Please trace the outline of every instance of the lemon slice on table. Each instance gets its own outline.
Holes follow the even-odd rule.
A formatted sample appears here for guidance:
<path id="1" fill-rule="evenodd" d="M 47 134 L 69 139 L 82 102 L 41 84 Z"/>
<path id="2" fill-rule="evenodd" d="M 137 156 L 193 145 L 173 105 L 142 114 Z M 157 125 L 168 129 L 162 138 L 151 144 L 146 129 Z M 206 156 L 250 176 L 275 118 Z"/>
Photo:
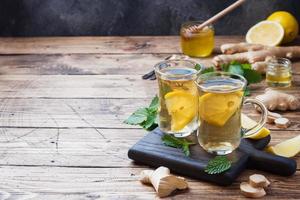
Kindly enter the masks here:
<path id="1" fill-rule="evenodd" d="M 214 125 L 219 126 L 223 126 L 237 110 L 241 106 L 241 102 L 243 94 L 243 92 L 238 91 L 240 92 L 226 93 L 228 94 L 218 93 L 209 93 L 202 95 L 199 99 L 199 116 L 208 123 Z"/>
<path id="2" fill-rule="evenodd" d="M 178 131 L 182 129 L 193 120 L 196 114 L 197 110 L 197 96 L 191 94 L 191 93 L 179 90 L 175 91 L 173 91 L 166 94 L 165 97 L 165 101 L 166 105 L 169 115 L 171 115 L 171 130 L 174 131 Z"/>
<path id="3" fill-rule="evenodd" d="M 266 149 L 266 151 L 274 154 L 277 155 L 285 157 L 292 157 L 296 155 L 300 152 L 300 135 L 282 142 L 274 146 L 268 146 Z"/>
<path id="4" fill-rule="evenodd" d="M 246 35 L 246 41 L 249 43 L 256 44 L 260 44 L 270 46 L 276 46 L 280 44 L 284 36 L 284 30 L 282 26 L 277 22 L 273 21 L 262 21 L 250 28 Z"/>
<path id="5" fill-rule="evenodd" d="M 257 123 L 246 115 L 244 114 L 242 114 L 241 117 L 241 123 L 243 128 L 250 129 L 256 125 Z M 260 139 L 265 137 L 269 135 L 270 135 L 270 130 L 264 127 L 261 129 L 256 133 L 252 135 L 246 136 L 246 138 L 256 139 Z"/>

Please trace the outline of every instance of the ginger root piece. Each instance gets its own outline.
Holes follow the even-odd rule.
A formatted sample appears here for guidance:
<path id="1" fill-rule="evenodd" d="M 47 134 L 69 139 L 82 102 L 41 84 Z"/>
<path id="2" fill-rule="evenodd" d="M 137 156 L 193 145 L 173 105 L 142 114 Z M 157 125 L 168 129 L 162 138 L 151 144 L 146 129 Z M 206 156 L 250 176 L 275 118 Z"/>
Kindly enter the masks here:
<path id="1" fill-rule="evenodd" d="M 224 64 L 228 64 L 233 61 L 244 63 L 250 63 L 252 64 L 258 62 L 263 62 L 273 57 L 299 58 L 300 58 L 300 46 L 280 47 L 271 47 L 260 45 L 244 43 L 238 43 L 236 44 L 225 44 L 221 46 L 221 51 L 225 54 L 215 56 L 213 59 L 213 64 L 218 67 Z M 263 70 L 263 63 L 259 63 L 254 67 Z"/>
<path id="2" fill-rule="evenodd" d="M 269 180 L 263 175 L 259 174 L 254 174 L 250 176 L 249 179 L 249 184 L 252 186 L 258 188 L 256 187 L 261 187 L 265 188 L 269 186 L 270 184 Z"/>
<path id="3" fill-rule="evenodd" d="M 277 113 L 269 111 L 268 112 L 267 119 L 267 123 L 272 124 L 276 123 L 274 121 L 279 118 L 283 118 L 282 117 L 279 113 Z"/>
<path id="4" fill-rule="evenodd" d="M 250 51 L 254 51 L 261 50 L 267 48 L 266 46 L 258 44 L 251 44 L 243 42 L 241 43 L 230 43 L 221 45 L 220 49 L 223 54 L 231 54 L 245 52 Z"/>
<path id="5" fill-rule="evenodd" d="M 256 62 L 251 65 L 251 67 L 252 69 L 257 71 L 258 72 L 262 74 L 265 74 L 267 69 L 267 61 L 259 61 L 261 62 Z"/>
<path id="6" fill-rule="evenodd" d="M 242 194 L 246 197 L 253 198 L 259 198 L 265 196 L 266 194 L 265 190 L 261 187 L 257 187 L 257 188 L 252 186 L 248 183 L 246 182 L 242 182 L 240 185 L 240 189 Z"/>
<path id="7" fill-rule="evenodd" d="M 155 189 L 159 197 L 165 197 L 171 194 L 174 190 L 178 189 L 183 190 L 181 189 L 185 189 L 189 186 L 188 185 L 185 179 L 182 177 L 171 175 L 169 169 L 165 167 L 160 167 L 155 170 L 156 171 L 150 170 L 145 170 L 141 172 L 141 177 L 140 181 L 145 184 L 150 184 L 150 182 Z"/>
<path id="8" fill-rule="evenodd" d="M 288 127 L 290 123 L 289 119 L 285 118 L 277 118 L 277 120 L 276 118 L 274 122 L 275 124 L 278 128 L 288 128 Z"/>
<path id="9" fill-rule="evenodd" d="M 283 111 L 288 110 L 295 110 L 300 108 L 300 101 L 295 96 L 281 92 L 268 88 L 267 87 L 264 94 L 256 96 L 256 99 L 261 101 L 267 108 L 267 109 L 272 111 L 275 110 L 279 110 Z"/>

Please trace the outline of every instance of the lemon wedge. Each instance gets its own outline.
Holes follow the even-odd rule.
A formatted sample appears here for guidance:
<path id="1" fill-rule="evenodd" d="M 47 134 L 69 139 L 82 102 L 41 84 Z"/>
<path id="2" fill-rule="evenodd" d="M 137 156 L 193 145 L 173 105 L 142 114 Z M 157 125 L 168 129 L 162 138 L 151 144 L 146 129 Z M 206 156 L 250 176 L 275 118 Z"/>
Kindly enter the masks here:
<path id="1" fill-rule="evenodd" d="M 256 125 L 257 123 L 246 115 L 244 114 L 242 114 L 241 117 L 241 123 L 243 128 L 250 129 Z M 256 133 L 252 135 L 246 136 L 246 138 L 256 139 L 260 139 L 265 137 L 269 135 L 270 135 L 270 130 L 264 127 L 261 129 Z"/>
<path id="2" fill-rule="evenodd" d="M 273 21 L 262 21 L 250 28 L 246 35 L 246 41 L 249 43 L 256 44 L 260 44 L 270 46 L 276 46 L 280 44 L 284 37 L 284 30 L 282 26 L 277 22 Z"/>
<path id="3" fill-rule="evenodd" d="M 196 115 L 197 111 L 197 96 L 191 94 L 191 93 L 180 90 L 176 90 L 178 91 L 173 91 L 166 94 L 165 97 L 165 101 L 166 105 L 169 115 L 171 115 L 171 130 L 174 131 L 179 131 L 182 129 L 193 120 Z"/>
<path id="4" fill-rule="evenodd" d="M 277 155 L 285 157 L 292 157 L 296 155 L 300 152 L 300 135 L 295 137 L 284 141 L 274 146 L 268 146 L 266 149 L 267 152 L 272 153 L 276 155 Z"/>
<path id="5" fill-rule="evenodd" d="M 241 105 L 241 104 L 243 93 L 239 91 L 240 92 L 225 93 L 227 94 L 219 93 L 209 93 L 202 95 L 199 99 L 199 116 L 208 123 L 217 126 L 223 126 L 237 110 Z"/>

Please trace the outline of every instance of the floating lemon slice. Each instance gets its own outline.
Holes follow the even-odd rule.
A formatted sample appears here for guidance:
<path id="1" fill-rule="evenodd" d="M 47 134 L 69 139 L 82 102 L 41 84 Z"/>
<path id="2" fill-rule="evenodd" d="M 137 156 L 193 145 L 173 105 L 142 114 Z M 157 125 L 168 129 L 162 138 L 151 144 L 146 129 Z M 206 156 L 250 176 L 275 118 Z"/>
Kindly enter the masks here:
<path id="1" fill-rule="evenodd" d="M 250 28 L 246 35 L 246 41 L 249 43 L 256 44 L 260 44 L 270 46 L 276 46 L 280 44 L 283 39 L 284 35 L 284 30 L 282 26 L 277 22 L 273 21 L 262 21 Z"/>
<path id="2" fill-rule="evenodd" d="M 274 146 L 268 146 L 266 149 L 266 151 L 274 154 L 277 155 L 285 157 L 292 157 L 296 155 L 300 152 L 300 134 L 299 136 L 289 139 L 278 144 Z"/>
<path id="3" fill-rule="evenodd" d="M 217 126 L 223 126 L 237 110 L 241 105 L 242 95 L 243 97 L 243 92 L 239 91 L 240 92 L 234 92 L 225 94 L 221 93 L 209 93 L 205 94 L 199 98 L 199 116 L 208 123 Z"/>
<path id="4" fill-rule="evenodd" d="M 250 129 L 256 125 L 258 123 L 256 122 L 244 114 L 242 114 L 241 117 L 241 123 L 243 128 Z M 248 136 L 245 137 L 247 138 L 256 139 L 260 139 L 265 137 L 269 135 L 270 135 L 270 130 L 264 127 L 261 129 L 256 133 L 252 135 Z"/>
<path id="5" fill-rule="evenodd" d="M 197 98 L 196 96 L 184 91 L 178 90 L 179 91 L 174 91 L 170 92 L 165 95 L 165 101 L 168 112 L 172 119 L 171 120 L 171 130 L 174 131 L 179 131 L 182 129 L 193 120 L 196 114 L 197 110 Z"/>

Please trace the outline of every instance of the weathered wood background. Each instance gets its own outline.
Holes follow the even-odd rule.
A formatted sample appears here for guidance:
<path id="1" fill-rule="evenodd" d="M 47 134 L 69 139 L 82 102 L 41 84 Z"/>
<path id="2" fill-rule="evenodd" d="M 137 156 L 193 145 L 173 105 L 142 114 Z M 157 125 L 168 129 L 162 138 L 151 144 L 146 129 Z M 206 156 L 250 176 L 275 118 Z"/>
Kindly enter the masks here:
<path id="1" fill-rule="evenodd" d="M 136 108 L 147 105 L 152 97 L 156 94 L 157 87 L 155 81 L 142 80 L 141 75 L 151 70 L 154 64 L 171 54 L 180 54 L 178 37 L 80 37 L 78 38 L 0 38 L 0 195 L 0 199 L 155 199 L 155 194 L 152 188 L 139 184 L 138 177 L 140 171 L 148 167 L 134 164 L 127 157 L 127 150 L 147 133 L 137 127 L 129 126 L 122 123 Z M 242 199 L 239 189 L 239 183 L 246 180 L 253 170 L 247 170 L 241 176 L 231 187 L 222 187 L 199 181 L 188 179 L 190 186 L 189 191 L 180 194 L 170 199 L 217 199 L 221 197 L 228 199 Z M 282 177 L 264 173 L 271 181 L 272 185 L 268 192 L 266 199 L 300 199 L 300 156 L 297 156 L 298 170 L 293 177 Z M 287 130 L 280 130 L 272 126 L 268 125 L 272 132 L 272 145 L 299 134 L 300 128 L 300 111 L 287 113 L 283 115 L 292 120 L 292 124 Z M 294 86 L 288 91 L 300 97 L 300 62 L 295 62 L 293 66 L 294 76 Z M 235 42 L 242 41 L 241 37 L 225 37 L 217 37 L 217 46 L 225 42 Z M 253 86 L 253 96 L 263 92 L 264 83 Z M 210 66 L 210 58 L 197 61 Z M 245 111 L 253 116 L 258 115 L 247 108 Z"/>

